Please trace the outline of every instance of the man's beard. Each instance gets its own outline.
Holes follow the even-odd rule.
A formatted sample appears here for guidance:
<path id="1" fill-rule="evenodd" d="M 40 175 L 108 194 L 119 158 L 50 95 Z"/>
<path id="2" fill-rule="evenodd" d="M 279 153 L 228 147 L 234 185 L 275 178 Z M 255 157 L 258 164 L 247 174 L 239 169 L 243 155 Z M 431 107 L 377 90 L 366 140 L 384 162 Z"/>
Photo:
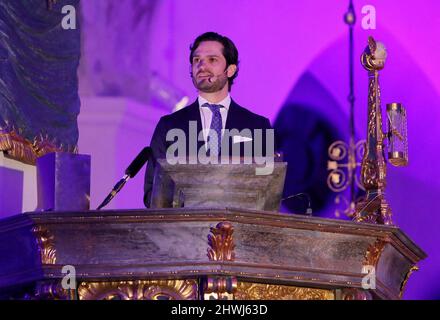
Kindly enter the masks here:
<path id="1" fill-rule="evenodd" d="M 223 75 L 217 76 L 213 76 L 211 77 L 216 79 L 212 82 L 210 82 L 208 78 L 201 79 L 197 84 L 196 80 L 193 76 L 192 80 L 194 85 L 199 91 L 207 93 L 212 93 L 220 91 L 228 84 L 228 79 L 227 77 L 224 73 Z"/>

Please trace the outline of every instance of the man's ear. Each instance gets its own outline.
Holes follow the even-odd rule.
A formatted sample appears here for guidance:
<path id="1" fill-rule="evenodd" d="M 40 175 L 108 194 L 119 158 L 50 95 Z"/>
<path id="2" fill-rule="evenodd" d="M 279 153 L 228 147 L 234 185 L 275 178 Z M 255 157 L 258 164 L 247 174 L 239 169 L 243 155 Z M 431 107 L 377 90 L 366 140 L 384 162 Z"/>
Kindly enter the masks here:
<path id="1" fill-rule="evenodd" d="M 237 66 L 234 64 L 232 64 L 228 66 L 227 71 L 227 77 L 230 78 L 235 74 L 237 70 Z"/>

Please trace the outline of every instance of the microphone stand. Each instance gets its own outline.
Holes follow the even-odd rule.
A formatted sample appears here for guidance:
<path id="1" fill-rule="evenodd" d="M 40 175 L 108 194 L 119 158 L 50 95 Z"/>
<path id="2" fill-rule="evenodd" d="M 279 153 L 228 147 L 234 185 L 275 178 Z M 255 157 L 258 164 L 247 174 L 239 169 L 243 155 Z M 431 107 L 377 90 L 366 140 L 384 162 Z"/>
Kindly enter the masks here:
<path id="1" fill-rule="evenodd" d="M 136 157 L 125 171 L 125 175 L 116 184 L 108 195 L 104 200 L 96 209 L 99 210 L 108 204 L 123 187 L 127 181 L 131 178 L 133 178 L 150 158 L 152 155 L 152 151 L 151 147 L 145 147 Z"/>
<path id="2" fill-rule="evenodd" d="M 98 206 L 96 210 L 99 210 L 108 204 L 114 197 L 123 187 L 128 180 L 130 179 L 129 175 L 125 174 L 121 180 L 116 184 L 115 185 L 112 190 L 109 194 L 99 206 Z"/>

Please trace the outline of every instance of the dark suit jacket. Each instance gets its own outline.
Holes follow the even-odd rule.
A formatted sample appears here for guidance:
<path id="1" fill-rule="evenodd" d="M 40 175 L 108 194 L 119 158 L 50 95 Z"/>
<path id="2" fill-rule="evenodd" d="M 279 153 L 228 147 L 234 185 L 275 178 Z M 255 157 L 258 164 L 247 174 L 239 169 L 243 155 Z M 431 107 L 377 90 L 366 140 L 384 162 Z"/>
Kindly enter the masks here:
<path id="1" fill-rule="evenodd" d="M 194 103 L 180 110 L 169 115 L 163 116 L 158 123 L 155 129 L 150 145 L 153 152 L 153 159 L 148 162 L 145 178 L 144 193 L 144 204 L 149 207 L 154 175 L 154 171 L 156 164 L 155 160 L 165 158 L 167 148 L 175 142 L 166 140 L 166 136 L 168 131 L 175 128 L 179 128 L 185 132 L 187 138 L 187 142 L 186 150 L 189 151 L 189 121 L 197 121 L 197 134 L 203 129 L 200 115 L 198 99 Z M 263 138 L 265 137 L 264 129 L 272 129 L 269 120 L 262 116 L 256 114 L 240 106 L 232 100 L 231 101 L 225 125 L 225 129 L 236 129 L 241 132 L 244 129 L 250 129 L 253 137 L 253 129 L 263 129 Z M 205 141 L 197 141 L 197 151 L 204 146 Z M 229 153 L 231 156 L 232 150 L 232 141 L 230 141 Z M 263 139 L 263 154 L 265 154 L 265 139 Z M 241 154 L 243 155 L 244 146 L 241 146 Z"/>

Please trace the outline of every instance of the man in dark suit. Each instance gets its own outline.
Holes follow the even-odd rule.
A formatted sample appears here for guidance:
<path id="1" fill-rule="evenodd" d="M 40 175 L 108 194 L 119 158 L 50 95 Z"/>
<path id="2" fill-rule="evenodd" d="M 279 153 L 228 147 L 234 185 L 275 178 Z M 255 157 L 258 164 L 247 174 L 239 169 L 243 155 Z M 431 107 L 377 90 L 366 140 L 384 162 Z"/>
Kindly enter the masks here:
<path id="1" fill-rule="evenodd" d="M 268 119 L 252 112 L 240 106 L 232 100 L 229 93 L 234 80 L 238 73 L 238 50 L 230 39 L 213 32 L 208 32 L 197 37 L 190 49 L 191 78 L 199 94 L 198 99 L 190 105 L 172 114 L 162 117 L 157 125 L 152 137 L 151 144 L 154 159 L 148 163 L 145 177 L 144 200 L 145 205 L 149 208 L 156 159 L 167 158 L 172 154 L 174 140 L 181 133 L 185 136 L 184 147 L 185 157 L 200 156 L 201 152 L 205 152 L 209 157 L 223 157 L 224 155 L 245 156 L 250 152 L 252 156 L 264 156 L 268 153 L 274 155 L 273 131 Z M 268 132 L 270 137 L 266 140 Z M 235 153 L 239 149 L 239 154 Z M 237 144 L 241 147 L 236 148 Z"/>

